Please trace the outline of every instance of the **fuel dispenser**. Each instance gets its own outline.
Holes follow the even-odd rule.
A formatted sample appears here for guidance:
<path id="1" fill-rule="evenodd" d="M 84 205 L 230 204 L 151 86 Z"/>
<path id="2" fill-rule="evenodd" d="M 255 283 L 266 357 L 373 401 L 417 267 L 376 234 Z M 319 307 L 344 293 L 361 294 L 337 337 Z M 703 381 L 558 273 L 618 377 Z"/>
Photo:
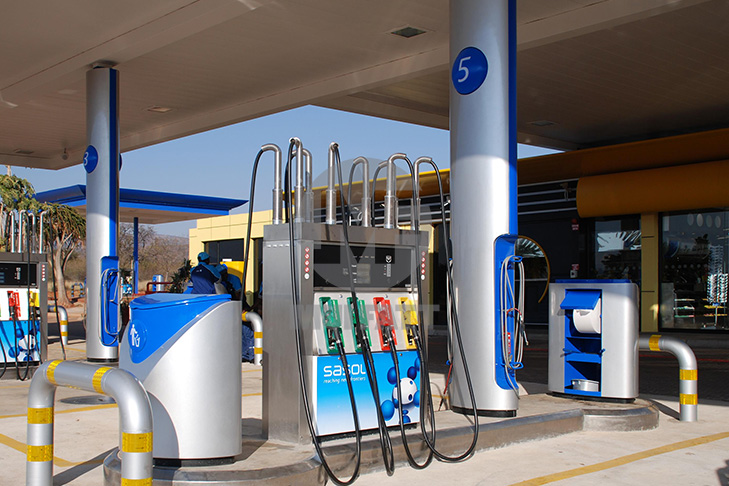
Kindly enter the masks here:
<path id="1" fill-rule="evenodd" d="M 425 269 L 418 263 L 426 257 L 427 235 L 416 236 L 413 231 L 358 227 L 349 227 L 350 245 L 356 265 L 352 270 L 357 292 L 356 305 L 349 293 L 349 271 L 342 227 L 311 223 L 295 224 L 295 250 L 299 267 L 296 290 L 299 294 L 310 396 L 317 435 L 327 436 L 354 432 L 343 366 L 335 342 L 336 333 L 341 335 L 356 399 L 360 425 L 363 430 L 377 428 L 376 407 L 380 407 L 388 426 L 400 423 L 395 407 L 402 405 L 406 424 L 419 421 L 419 376 L 421 367 L 412 334 L 414 326 L 420 325 L 414 307 L 428 296 L 417 295 L 416 280 L 425 276 Z M 292 392 L 300 388 L 295 373 L 293 329 L 287 324 L 293 322 L 287 225 L 272 225 L 264 229 L 264 324 L 268 346 L 264 354 L 264 430 L 270 438 L 296 442 L 308 440 L 308 431 L 303 410 L 291 401 Z M 372 351 L 381 403 L 375 405 L 367 377 L 360 339 L 355 332 L 355 304 Z M 395 395 L 396 375 L 390 351 L 397 350 L 404 403 L 398 403 Z M 282 374 L 275 370 L 290 370 Z"/>
<path id="2" fill-rule="evenodd" d="M 47 307 L 40 304 L 47 302 L 47 263 L 43 254 L 0 253 L 0 377 L 4 376 L 8 368 L 15 368 L 15 376 L 21 380 L 30 377 L 30 369 L 46 359 L 47 347 Z"/>
<path id="3" fill-rule="evenodd" d="M 638 286 L 628 280 L 558 280 L 550 286 L 549 351 L 549 372 L 548 387 L 551 392 L 584 398 L 604 398 L 624 400 L 632 400 L 638 396 Z"/>
<path id="4" fill-rule="evenodd" d="M 377 175 L 363 192 L 357 226 L 352 226 L 351 209 L 343 197 L 341 165 L 337 143 L 330 144 L 325 223 L 314 223 L 311 187 L 310 163 L 312 158 L 297 139 L 292 139 L 287 155 L 286 186 L 281 191 L 281 152 L 274 144 L 263 145 L 255 160 L 251 188 L 249 222 L 250 226 L 257 169 L 262 155 L 269 150 L 275 153 L 273 224 L 264 229 L 263 256 L 263 310 L 266 339 L 264 343 L 263 396 L 263 433 L 270 439 L 299 443 L 312 441 L 330 479 L 339 486 L 354 483 L 359 473 L 362 431 L 377 429 L 385 470 L 394 473 L 394 456 L 388 428 L 398 425 L 410 466 L 419 469 L 427 467 L 435 456 L 444 461 L 457 462 L 471 457 L 478 439 L 478 417 L 474 419 L 473 442 L 461 455 L 450 457 L 435 448 L 435 419 L 429 387 L 425 322 L 421 304 L 429 299 L 421 284 L 427 273 L 427 236 L 419 232 L 417 169 L 421 163 L 430 163 L 436 170 L 444 208 L 442 185 L 437 167 L 428 157 L 422 157 L 413 165 L 404 154 L 395 154 L 378 166 L 387 170 L 383 227 L 375 227 L 369 193 L 373 193 Z M 350 479 L 339 479 L 328 465 L 320 441 L 353 433 L 355 438 L 355 459 Z M 409 166 L 413 191 L 410 230 L 398 229 L 394 160 L 404 160 Z M 418 463 L 410 452 L 404 426 L 420 422 L 423 440 L 428 447 L 424 462 Z M 474 414 L 476 406 L 457 321 L 457 312 L 452 307 L 453 325 L 465 368 Z M 363 188 L 369 184 L 368 160 L 360 156 L 354 163 L 364 167 Z M 338 173 L 341 223 L 337 223 L 335 167 Z M 296 162 L 296 186 L 292 184 L 294 158 Z M 285 198 L 286 219 L 281 218 Z M 244 259 L 248 262 L 248 244 Z"/>

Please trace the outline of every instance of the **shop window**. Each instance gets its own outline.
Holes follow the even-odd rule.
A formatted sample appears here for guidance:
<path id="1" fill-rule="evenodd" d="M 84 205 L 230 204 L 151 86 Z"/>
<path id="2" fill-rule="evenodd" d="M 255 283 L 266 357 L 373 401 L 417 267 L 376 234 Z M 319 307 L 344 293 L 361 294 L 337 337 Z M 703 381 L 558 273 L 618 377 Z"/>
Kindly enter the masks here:
<path id="1" fill-rule="evenodd" d="M 244 239 L 233 239 L 229 240 L 225 240 L 206 242 L 204 243 L 205 250 L 210 256 L 210 261 L 213 263 L 219 263 L 225 260 L 234 261 L 242 261 L 244 256 Z"/>
<path id="2" fill-rule="evenodd" d="M 628 279 L 640 285 L 641 279 L 641 233 L 639 216 L 628 216 L 623 218 L 613 219 L 599 219 L 594 221 L 593 262 L 592 277 L 600 279 Z"/>
<path id="3" fill-rule="evenodd" d="M 662 231 L 662 243 L 660 265 L 660 329 L 723 330 L 729 329 L 729 321 L 727 317 L 727 288 L 729 245 L 728 237 L 729 227 L 729 213 L 726 209 L 720 210 L 711 210 L 664 214 L 661 219 Z"/>

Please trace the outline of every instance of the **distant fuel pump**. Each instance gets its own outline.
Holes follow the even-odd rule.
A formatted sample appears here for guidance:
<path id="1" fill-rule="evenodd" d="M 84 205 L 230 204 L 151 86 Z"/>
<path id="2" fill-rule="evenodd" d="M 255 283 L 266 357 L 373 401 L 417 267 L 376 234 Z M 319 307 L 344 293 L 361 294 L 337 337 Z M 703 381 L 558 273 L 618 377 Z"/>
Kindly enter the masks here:
<path id="1" fill-rule="evenodd" d="M 15 370 L 13 375 L 19 379 L 30 378 L 32 367 L 36 366 L 46 358 L 47 346 L 47 307 L 40 304 L 47 301 L 47 264 L 44 256 L 36 254 L 8 253 L 0 253 L 0 377 L 5 376 L 9 368 Z"/>

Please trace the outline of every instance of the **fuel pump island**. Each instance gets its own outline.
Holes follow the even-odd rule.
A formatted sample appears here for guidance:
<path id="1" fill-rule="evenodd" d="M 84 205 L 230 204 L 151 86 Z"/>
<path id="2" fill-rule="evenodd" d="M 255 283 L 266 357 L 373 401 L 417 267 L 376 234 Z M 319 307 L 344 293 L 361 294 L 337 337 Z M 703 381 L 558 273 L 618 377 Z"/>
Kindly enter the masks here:
<path id="1" fill-rule="evenodd" d="M 350 484 L 359 476 L 363 436 L 375 434 L 371 441 L 380 452 L 386 471 L 394 472 L 398 447 L 404 447 L 409 464 L 417 469 L 427 467 L 431 460 L 460 461 L 471 457 L 478 439 L 478 416 L 484 414 L 476 402 L 454 304 L 448 311 L 454 346 L 459 349 L 454 365 L 465 372 L 468 403 L 457 411 L 473 416 L 472 437 L 465 440 L 461 452 L 453 457 L 438 449 L 435 439 L 436 426 L 430 387 L 424 304 L 428 303 L 428 234 L 419 231 L 418 176 L 422 165 L 438 168 L 428 156 L 411 162 L 405 154 L 395 154 L 381 163 L 370 181 L 368 159 L 356 158 L 349 176 L 349 186 L 356 168 L 362 166 L 362 198 L 355 204 L 344 197 L 339 146 L 330 144 L 324 221 L 314 221 L 311 155 L 296 138 L 290 140 L 284 168 L 281 151 L 275 144 L 264 145 L 255 160 L 251 199 L 251 218 L 257 166 L 267 152 L 274 154 L 273 222 L 263 232 L 263 313 L 264 343 L 262 436 L 276 443 L 313 444 L 328 477 L 337 484 Z M 119 366 L 139 378 L 149 394 L 154 421 L 153 457 L 156 470 L 172 467 L 220 466 L 238 462 L 241 452 L 240 304 L 225 295 L 154 294 L 132 301 L 130 322 L 120 339 Z M 521 341 L 519 316 L 522 311 L 513 281 L 520 260 L 513 255 L 513 237 L 499 241 L 501 280 L 499 303 L 505 310 L 490 345 L 495 346 L 493 366 L 474 378 L 491 377 L 515 399 L 519 397 L 515 374 Z M 395 164 L 406 164 L 413 191 L 408 229 L 399 229 Z M 336 439 L 355 444 L 355 462 L 351 468 L 331 467 L 323 442 Z M 372 198 L 380 169 L 385 173 L 384 211 L 374 211 Z M 109 457 L 104 467 L 111 479 L 119 460 Z M 357 206 L 362 217 L 354 221 L 351 206 Z M 418 454 L 411 453 L 409 442 L 418 441 Z M 449 288 L 454 288 L 448 271 Z"/>

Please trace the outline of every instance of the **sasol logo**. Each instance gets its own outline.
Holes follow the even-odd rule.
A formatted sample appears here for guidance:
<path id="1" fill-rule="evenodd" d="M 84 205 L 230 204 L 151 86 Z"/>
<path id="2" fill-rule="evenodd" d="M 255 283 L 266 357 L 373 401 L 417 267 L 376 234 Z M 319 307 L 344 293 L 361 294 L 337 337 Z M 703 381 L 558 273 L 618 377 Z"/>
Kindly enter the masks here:
<path id="1" fill-rule="evenodd" d="M 323 378 L 344 377 L 344 367 L 341 365 L 328 365 L 323 367 Z M 356 363 L 354 364 L 350 364 L 348 365 L 350 376 L 353 377 L 361 375 L 366 375 L 366 367 L 362 364 Z"/>

